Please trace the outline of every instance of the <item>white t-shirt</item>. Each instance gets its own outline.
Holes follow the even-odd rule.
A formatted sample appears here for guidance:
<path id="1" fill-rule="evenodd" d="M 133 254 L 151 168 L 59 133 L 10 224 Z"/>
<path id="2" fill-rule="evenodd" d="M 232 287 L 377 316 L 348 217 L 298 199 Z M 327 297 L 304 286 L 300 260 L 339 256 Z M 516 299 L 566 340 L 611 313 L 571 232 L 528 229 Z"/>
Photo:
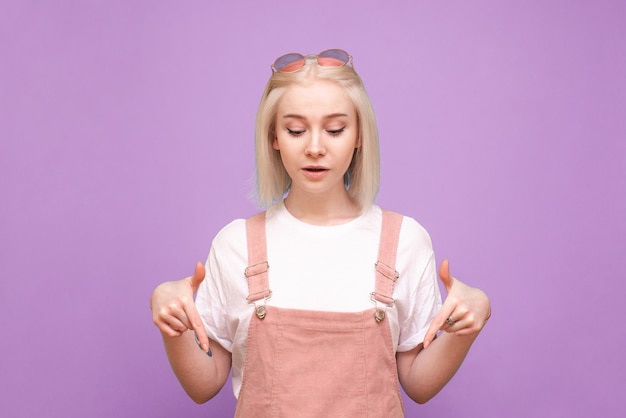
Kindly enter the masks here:
<path id="1" fill-rule="evenodd" d="M 364 311 L 373 307 L 370 294 L 375 288 L 375 263 L 377 259 L 382 219 L 382 209 L 374 205 L 357 218 L 347 223 L 334 226 L 318 226 L 305 223 L 292 216 L 281 202 L 267 210 L 266 220 L 267 251 L 269 266 L 269 286 L 273 294 L 266 304 L 277 307 L 310 310 L 344 312 Z M 248 289 L 244 271 L 247 266 L 247 243 L 244 219 L 237 219 L 223 228 L 214 239 L 206 264 L 206 277 L 197 292 L 196 305 L 209 336 L 232 353 L 233 390 L 237 398 L 241 386 L 249 322 L 255 308 L 247 302 Z M 386 310 L 396 351 L 408 351 L 422 342 L 429 325 L 441 306 L 441 296 L 437 282 L 436 267 L 430 238 L 426 230 L 412 218 L 403 217 L 397 254 L 396 269 L 399 273 L 393 296 L 396 304 Z"/>

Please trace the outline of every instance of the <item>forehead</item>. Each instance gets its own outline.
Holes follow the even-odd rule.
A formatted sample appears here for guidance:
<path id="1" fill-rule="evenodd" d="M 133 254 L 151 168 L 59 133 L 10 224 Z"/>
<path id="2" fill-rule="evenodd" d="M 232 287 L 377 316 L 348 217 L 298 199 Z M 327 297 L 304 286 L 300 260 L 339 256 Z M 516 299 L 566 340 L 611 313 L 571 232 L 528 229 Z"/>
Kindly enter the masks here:
<path id="1" fill-rule="evenodd" d="M 305 116 L 311 115 L 312 116 L 327 114 L 344 113 L 350 115 L 355 114 L 354 106 L 343 87 L 334 82 L 326 80 L 317 80 L 308 82 L 295 84 L 288 86 L 278 104 L 278 115 L 295 113 Z"/>

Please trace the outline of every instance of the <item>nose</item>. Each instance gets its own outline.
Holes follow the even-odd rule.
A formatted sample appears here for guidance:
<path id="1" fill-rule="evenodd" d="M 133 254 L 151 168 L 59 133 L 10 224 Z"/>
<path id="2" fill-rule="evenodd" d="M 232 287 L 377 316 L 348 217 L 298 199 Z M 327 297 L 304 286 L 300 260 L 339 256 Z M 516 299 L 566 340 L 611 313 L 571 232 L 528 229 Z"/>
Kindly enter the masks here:
<path id="1" fill-rule="evenodd" d="M 323 142 L 322 133 L 316 130 L 311 132 L 306 145 L 305 152 L 308 156 L 317 157 L 325 155 L 326 150 Z"/>

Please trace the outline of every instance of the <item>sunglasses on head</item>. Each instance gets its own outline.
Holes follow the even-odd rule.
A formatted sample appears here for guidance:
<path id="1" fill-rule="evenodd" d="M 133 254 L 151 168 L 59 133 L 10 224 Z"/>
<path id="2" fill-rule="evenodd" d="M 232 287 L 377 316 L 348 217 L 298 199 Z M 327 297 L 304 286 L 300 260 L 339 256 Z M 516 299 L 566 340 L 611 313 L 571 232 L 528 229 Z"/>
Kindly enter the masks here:
<path id="1" fill-rule="evenodd" d="M 279 72 L 282 73 L 290 73 L 298 71 L 304 67 L 306 60 L 306 56 L 299 53 L 288 53 L 277 58 L 271 67 L 273 73 Z M 315 56 L 319 65 L 322 66 L 341 67 L 348 64 L 352 67 L 352 56 L 342 49 L 329 49 L 321 52 Z"/>

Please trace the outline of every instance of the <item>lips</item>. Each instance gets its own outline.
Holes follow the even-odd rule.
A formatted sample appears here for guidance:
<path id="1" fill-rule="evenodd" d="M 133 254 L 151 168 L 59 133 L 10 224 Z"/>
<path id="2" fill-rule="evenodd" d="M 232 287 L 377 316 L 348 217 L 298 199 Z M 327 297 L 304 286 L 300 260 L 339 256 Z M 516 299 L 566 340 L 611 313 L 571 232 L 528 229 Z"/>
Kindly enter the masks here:
<path id="1" fill-rule="evenodd" d="M 317 179 L 323 177 L 328 171 L 328 169 L 324 167 L 316 166 L 311 166 L 303 168 L 303 170 L 306 176 L 313 179 Z"/>

